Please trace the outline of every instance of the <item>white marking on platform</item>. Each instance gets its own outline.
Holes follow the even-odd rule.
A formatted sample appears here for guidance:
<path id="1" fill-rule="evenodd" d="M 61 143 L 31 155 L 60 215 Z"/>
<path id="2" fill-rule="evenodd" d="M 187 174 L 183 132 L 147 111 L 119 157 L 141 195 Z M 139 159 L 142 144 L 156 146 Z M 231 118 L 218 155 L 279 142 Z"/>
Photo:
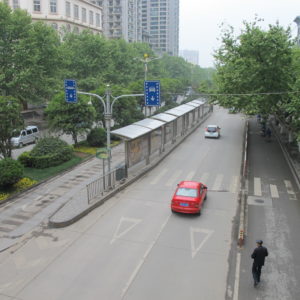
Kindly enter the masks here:
<path id="1" fill-rule="evenodd" d="M 239 289 L 240 273 L 240 269 L 241 253 L 239 252 L 237 253 L 236 262 L 235 279 L 234 285 L 234 289 L 233 300 L 238 300 Z"/>
<path id="2" fill-rule="evenodd" d="M 276 185 L 274 185 L 270 184 L 270 190 L 272 199 L 273 198 L 279 198 L 279 195 L 278 190 Z"/>
<path id="3" fill-rule="evenodd" d="M 182 170 L 177 170 L 177 171 L 173 173 L 173 174 L 167 182 L 166 181 L 166 186 L 170 186 L 174 185 L 176 181 L 177 181 L 180 176 L 182 172 Z"/>
<path id="4" fill-rule="evenodd" d="M 191 247 L 192 253 L 192 257 L 193 259 L 200 250 L 205 243 L 210 237 L 213 233 L 215 231 L 207 229 L 195 228 L 191 227 L 190 229 Z M 205 237 L 204 238 L 198 246 L 196 248 L 195 241 L 195 236 L 196 234 L 199 235 L 199 233 L 203 235 L 204 233 Z"/>
<path id="5" fill-rule="evenodd" d="M 139 219 L 128 218 L 122 217 L 114 234 L 113 238 L 110 242 L 111 245 L 115 240 L 120 238 L 126 234 L 132 229 L 139 223 L 143 220 Z M 125 227 L 124 229 L 124 225 L 125 223 Z M 123 227 L 122 229 L 121 231 L 121 227 Z"/>
<path id="6" fill-rule="evenodd" d="M 254 177 L 254 195 L 257 196 L 262 196 L 261 185 L 261 179 L 257 177 Z"/>

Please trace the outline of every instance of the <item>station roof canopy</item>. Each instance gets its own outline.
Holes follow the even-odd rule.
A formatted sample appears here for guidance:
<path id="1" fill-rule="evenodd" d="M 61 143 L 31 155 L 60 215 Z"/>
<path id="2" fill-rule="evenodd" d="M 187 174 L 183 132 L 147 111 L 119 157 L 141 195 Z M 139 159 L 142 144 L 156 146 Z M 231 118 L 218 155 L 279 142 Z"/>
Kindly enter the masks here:
<path id="1" fill-rule="evenodd" d="M 184 104 L 179 106 L 178 106 L 172 109 L 166 111 L 165 113 L 177 116 L 177 117 L 180 116 L 184 115 L 186 113 L 191 111 L 195 109 L 195 108 L 189 105 Z"/>
<path id="2" fill-rule="evenodd" d="M 191 101 L 191 102 L 186 103 L 186 105 L 191 105 L 189 106 L 198 107 L 202 105 L 200 103 Z"/>
<path id="3" fill-rule="evenodd" d="M 132 124 L 112 131 L 111 133 L 119 136 L 126 139 L 134 139 L 139 137 L 143 135 L 152 131 L 152 129 L 137 125 L 133 124 Z"/>
<path id="4" fill-rule="evenodd" d="M 168 123 L 176 119 L 177 119 L 177 117 L 169 114 L 163 113 L 162 113 L 155 115 L 151 116 L 151 118 L 162 121 Z"/>
<path id="5" fill-rule="evenodd" d="M 165 123 L 159 120 L 150 118 L 145 118 L 147 119 L 144 119 L 134 123 L 133 125 L 137 125 L 152 129 L 153 130 L 158 128 L 165 124 Z"/>
<path id="6" fill-rule="evenodd" d="M 203 104 L 207 101 L 206 100 L 205 98 L 199 98 L 197 99 L 196 99 L 190 102 L 196 103 Z"/>

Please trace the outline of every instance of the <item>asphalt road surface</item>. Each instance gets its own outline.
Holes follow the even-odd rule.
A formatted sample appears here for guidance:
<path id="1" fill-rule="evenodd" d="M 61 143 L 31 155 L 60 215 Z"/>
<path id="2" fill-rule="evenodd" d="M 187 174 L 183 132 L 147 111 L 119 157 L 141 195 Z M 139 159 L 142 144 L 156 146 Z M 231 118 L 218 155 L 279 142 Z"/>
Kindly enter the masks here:
<path id="1" fill-rule="evenodd" d="M 245 121 L 242 116 L 228 114 L 226 110 L 216 108 L 211 117 L 170 154 L 161 164 L 87 216 L 71 226 L 61 229 L 38 228 L 23 238 L 23 242 L 0 254 L 0 299 L 33 300 L 37 299 L 50 300 L 92 300 L 99 299 L 112 300 L 117 299 L 140 300 L 225 299 L 227 294 L 232 294 L 233 285 L 228 282 L 228 274 L 231 260 L 229 256 L 231 248 L 235 247 L 234 236 L 237 215 L 240 168 L 242 157 L 242 146 L 244 125 Z M 208 196 L 200 216 L 194 216 L 170 213 L 170 201 L 177 183 L 182 180 L 194 180 L 204 182 L 208 187 Z M 204 127 L 208 124 L 218 124 L 221 128 L 221 139 L 204 139 Z"/>

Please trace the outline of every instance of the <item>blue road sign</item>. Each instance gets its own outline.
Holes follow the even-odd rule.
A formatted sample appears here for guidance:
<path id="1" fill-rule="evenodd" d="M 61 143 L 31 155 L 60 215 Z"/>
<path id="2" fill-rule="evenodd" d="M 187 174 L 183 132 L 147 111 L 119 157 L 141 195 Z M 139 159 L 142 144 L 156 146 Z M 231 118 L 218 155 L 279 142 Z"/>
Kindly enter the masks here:
<path id="1" fill-rule="evenodd" d="M 159 106 L 160 104 L 160 82 L 159 80 L 157 81 L 144 81 L 144 87 L 145 101 L 145 105 L 148 106 Z"/>
<path id="2" fill-rule="evenodd" d="M 69 103 L 77 103 L 77 85 L 75 80 L 70 79 L 66 79 L 64 80 L 65 92 L 65 101 Z"/>

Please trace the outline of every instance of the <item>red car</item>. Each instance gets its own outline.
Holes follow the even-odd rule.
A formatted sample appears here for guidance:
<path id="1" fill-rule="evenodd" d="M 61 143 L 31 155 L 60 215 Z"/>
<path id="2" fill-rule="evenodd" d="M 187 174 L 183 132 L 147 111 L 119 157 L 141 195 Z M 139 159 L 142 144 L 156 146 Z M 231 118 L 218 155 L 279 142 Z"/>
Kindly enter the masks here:
<path id="1" fill-rule="evenodd" d="M 181 181 L 178 185 L 171 202 L 171 208 L 172 212 L 177 212 L 193 214 L 200 214 L 202 207 L 203 203 L 207 196 L 207 186 L 202 183 L 193 181 Z"/>

